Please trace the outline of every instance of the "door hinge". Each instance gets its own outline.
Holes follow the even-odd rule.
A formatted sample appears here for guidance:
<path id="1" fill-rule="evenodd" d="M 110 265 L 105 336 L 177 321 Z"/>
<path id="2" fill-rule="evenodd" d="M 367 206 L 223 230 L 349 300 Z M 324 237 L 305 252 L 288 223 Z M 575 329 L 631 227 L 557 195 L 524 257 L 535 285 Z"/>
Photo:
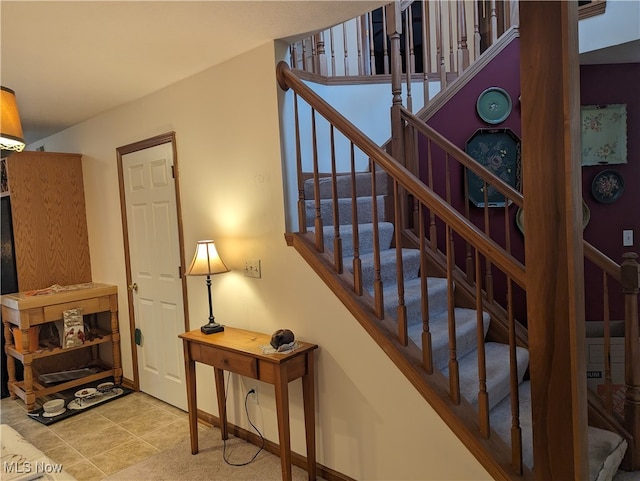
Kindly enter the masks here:
<path id="1" fill-rule="evenodd" d="M 175 179 L 175 166 L 173 165 L 172 164 L 171 169 L 172 178 Z"/>

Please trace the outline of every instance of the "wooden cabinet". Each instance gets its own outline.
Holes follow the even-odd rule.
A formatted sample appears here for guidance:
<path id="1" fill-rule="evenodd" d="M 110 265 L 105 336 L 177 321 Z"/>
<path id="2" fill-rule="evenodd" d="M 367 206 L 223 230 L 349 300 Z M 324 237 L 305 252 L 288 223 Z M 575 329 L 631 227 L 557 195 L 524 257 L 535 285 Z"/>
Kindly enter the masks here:
<path id="1" fill-rule="evenodd" d="M 18 286 L 21 292 L 48 287 L 52 285 L 72 285 L 91 281 L 91 268 L 88 241 L 81 154 L 74 154 L 25 151 L 13 154 L 6 159 L 6 163 L 12 218 Z"/>
<path id="2" fill-rule="evenodd" d="M 9 390 L 12 397 L 18 396 L 24 401 L 29 411 L 34 410 L 36 398 L 48 395 L 113 376 L 116 383 L 120 383 L 122 378 L 118 313 L 117 286 L 89 282 L 88 284 L 57 292 L 35 295 L 28 293 L 2 295 L 2 316 L 6 341 L 7 365 L 9 376 Z M 91 331 L 97 335 L 79 346 L 67 348 L 34 346 L 30 342 L 30 333 L 62 320 L 64 311 L 80 307 L 86 320 L 90 316 Z M 69 356 L 73 368 L 83 368 L 77 362 L 93 367 L 94 372 L 84 377 L 52 385 L 41 382 L 38 375 L 50 373 L 60 364 L 55 361 Z M 15 377 L 15 360 L 19 360 L 24 365 L 24 381 L 17 382 Z M 15 343 L 15 337 L 20 337 L 21 346 Z M 16 329 L 20 332 L 19 336 L 13 336 Z M 106 316 L 106 320 L 97 319 L 101 315 Z"/>

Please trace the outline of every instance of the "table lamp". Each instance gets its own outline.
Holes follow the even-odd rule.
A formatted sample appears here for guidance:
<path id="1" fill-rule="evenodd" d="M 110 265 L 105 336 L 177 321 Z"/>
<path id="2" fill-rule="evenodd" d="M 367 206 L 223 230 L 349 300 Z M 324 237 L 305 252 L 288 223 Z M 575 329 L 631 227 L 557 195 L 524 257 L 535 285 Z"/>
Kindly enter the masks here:
<path id="1" fill-rule="evenodd" d="M 211 288 L 211 275 L 228 272 L 229 270 L 220 258 L 218 254 L 213 240 L 203 240 L 197 242 L 196 251 L 187 275 L 206 275 L 206 283 L 208 291 L 209 311 L 209 322 L 201 327 L 201 332 L 208 334 L 224 331 L 224 326 L 216 323 L 213 314 Z"/>
<path id="2" fill-rule="evenodd" d="M 19 152 L 23 150 L 25 146 L 19 113 L 16 100 L 15 92 L 7 87 L 0 86 L 0 147 L 3 159 L 7 155 L 13 152 Z"/>

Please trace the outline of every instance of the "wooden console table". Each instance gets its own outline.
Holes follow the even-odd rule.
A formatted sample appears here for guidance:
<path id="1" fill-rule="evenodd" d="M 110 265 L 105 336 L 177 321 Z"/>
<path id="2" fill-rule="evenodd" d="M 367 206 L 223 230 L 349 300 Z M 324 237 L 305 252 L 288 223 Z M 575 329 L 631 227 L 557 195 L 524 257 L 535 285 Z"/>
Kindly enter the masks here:
<path id="1" fill-rule="evenodd" d="M 189 331 L 178 336 L 183 339 L 185 361 L 191 447 L 192 454 L 198 454 L 196 383 L 195 363 L 200 362 L 214 367 L 214 373 L 222 439 L 228 439 L 224 378 L 224 370 L 274 385 L 278 423 L 282 477 L 287 481 L 292 479 L 288 386 L 289 381 L 302 377 L 308 476 L 310 480 L 316 480 L 315 436 L 314 351 L 319 346 L 299 341 L 300 346 L 294 351 L 284 354 L 263 354 L 261 346 L 269 345 L 271 335 L 227 327 L 223 332 L 206 335 L 199 330 Z"/>

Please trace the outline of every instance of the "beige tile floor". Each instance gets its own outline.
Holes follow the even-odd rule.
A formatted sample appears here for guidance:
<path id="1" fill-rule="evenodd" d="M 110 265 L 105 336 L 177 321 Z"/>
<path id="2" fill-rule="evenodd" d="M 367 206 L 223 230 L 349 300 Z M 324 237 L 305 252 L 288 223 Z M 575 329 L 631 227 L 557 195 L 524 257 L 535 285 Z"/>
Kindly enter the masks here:
<path id="1" fill-rule="evenodd" d="M 0 405 L 0 419 L 3 424 L 8 424 L 55 462 L 62 464 L 67 471 L 79 481 L 98 481 L 164 450 L 189 436 L 188 418 L 186 412 L 165 403 L 143 393 L 135 392 L 124 397 L 48 426 L 27 417 L 24 403 L 20 399 L 3 398 Z"/>

